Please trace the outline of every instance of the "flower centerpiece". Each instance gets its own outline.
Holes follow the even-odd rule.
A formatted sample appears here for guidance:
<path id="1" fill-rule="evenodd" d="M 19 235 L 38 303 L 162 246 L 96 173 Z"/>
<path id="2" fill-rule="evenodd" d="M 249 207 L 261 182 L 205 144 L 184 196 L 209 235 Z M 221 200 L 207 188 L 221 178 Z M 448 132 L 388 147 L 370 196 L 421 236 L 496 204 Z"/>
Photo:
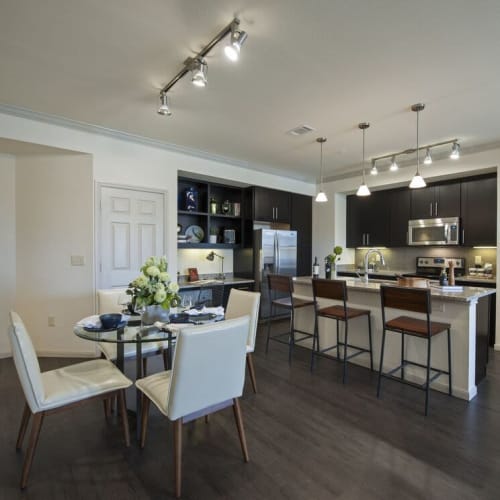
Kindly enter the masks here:
<path id="1" fill-rule="evenodd" d="M 333 270 L 333 275 L 335 278 L 336 274 L 336 263 L 340 260 L 343 249 L 341 246 L 334 246 L 333 251 L 334 252 L 330 254 L 325 257 L 325 263 L 329 265 L 330 269 L 330 278 Z"/>
<path id="2" fill-rule="evenodd" d="M 148 258 L 140 269 L 141 274 L 130 283 L 126 293 L 131 296 L 131 300 L 134 310 L 143 310 L 143 323 L 148 324 L 154 323 L 154 321 L 167 321 L 170 307 L 175 307 L 179 303 L 180 297 L 178 293 L 179 289 L 179 285 L 175 282 L 171 282 L 170 277 L 167 271 L 168 264 L 165 256 L 159 257 L 154 256 Z"/>

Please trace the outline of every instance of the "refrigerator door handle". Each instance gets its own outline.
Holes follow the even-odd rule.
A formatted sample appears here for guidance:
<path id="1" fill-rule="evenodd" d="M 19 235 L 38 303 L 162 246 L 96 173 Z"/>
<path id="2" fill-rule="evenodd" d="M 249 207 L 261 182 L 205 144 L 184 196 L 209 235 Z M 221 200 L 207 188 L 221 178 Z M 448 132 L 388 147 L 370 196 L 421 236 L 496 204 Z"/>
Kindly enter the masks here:
<path id="1" fill-rule="evenodd" d="M 281 257 L 280 252 L 280 248 L 278 236 L 276 233 L 275 238 L 275 260 L 277 269 L 277 273 L 279 274 L 281 270 L 280 271 Z"/>

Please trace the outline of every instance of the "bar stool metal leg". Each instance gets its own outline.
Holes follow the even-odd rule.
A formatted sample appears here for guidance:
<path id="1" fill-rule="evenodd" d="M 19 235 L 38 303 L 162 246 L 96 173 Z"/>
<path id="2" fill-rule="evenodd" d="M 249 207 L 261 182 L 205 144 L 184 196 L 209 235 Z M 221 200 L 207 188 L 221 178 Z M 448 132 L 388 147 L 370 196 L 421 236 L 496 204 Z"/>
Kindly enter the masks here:
<path id="1" fill-rule="evenodd" d="M 320 351 L 319 342 L 319 333 L 318 318 L 316 314 L 315 317 L 315 324 L 314 328 L 313 345 L 311 353 L 311 359 L 310 370 L 313 371 L 315 362 L 315 354 Z"/>
<path id="2" fill-rule="evenodd" d="M 378 383 L 377 388 L 377 398 L 380 398 L 381 386 L 382 376 L 383 364 L 384 356 L 385 344 L 386 330 L 384 327 L 383 331 L 380 362 L 379 371 Z"/>
<path id="3" fill-rule="evenodd" d="M 405 336 L 404 332 L 401 332 L 401 376 L 402 380 L 405 380 L 405 371 L 404 352 Z"/>
<path id="4" fill-rule="evenodd" d="M 367 314 L 368 324 L 369 344 L 370 354 L 370 369 L 373 373 L 373 351 L 372 340 L 371 321 L 371 314 Z"/>
<path id="5" fill-rule="evenodd" d="M 340 355 L 339 351 L 340 347 L 339 348 L 340 343 L 339 326 L 339 321 L 337 318 L 336 323 L 336 327 L 337 345 L 337 359 L 340 360 Z"/>
<path id="6" fill-rule="evenodd" d="M 449 381 L 449 390 L 448 392 L 451 397 L 452 393 L 452 373 L 451 352 L 451 338 L 450 329 L 447 330 L 448 351 L 448 361 Z"/>
<path id="7" fill-rule="evenodd" d="M 290 319 L 290 323 L 289 344 L 289 364 L 291 364 L 294 345 L 295 344 L 294 331 L 294 308 L 292 306 L 291 312 Z"/>
<path id="8" fill-rule="evenodd" d="M 344 384 L 346 383 L 347 371 L 347 359 L 348 339 L 348 324 L 347 320 L 344 324 L 345 335 L 344 338 L 344 347 L 343 368 L 343 374 L 342 383 Z"/>
<path id="9" fill-rule="evenodd" d="M 427 340 L 428 344 L 428 354 L 427 358 L 426 377 L 426 384 L 425 405 L 425 416 L 429 415 L 428 414 L 428 406 L 430 387 L 430 377 L 431 355 L 431 340 L 430 336 Z"/>
<path id="10" fill-rule="evenodd" d="M 268 352 L 270 336 L 271 320 L 271 319 L 273 315 L 273 305 L 271 302 L 270 307 L 270 312 L 267 324 L 267 332 L 266 351 L 266 355 Z"/>

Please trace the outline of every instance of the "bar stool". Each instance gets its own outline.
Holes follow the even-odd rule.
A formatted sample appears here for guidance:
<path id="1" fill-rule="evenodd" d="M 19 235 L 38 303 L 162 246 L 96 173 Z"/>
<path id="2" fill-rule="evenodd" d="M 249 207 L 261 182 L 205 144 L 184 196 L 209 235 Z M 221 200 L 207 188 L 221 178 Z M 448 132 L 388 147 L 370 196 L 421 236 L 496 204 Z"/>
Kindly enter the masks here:
<path id="1" fill-rule="evenodd" d="M 343 346 L 343 375 L 342 382 L 345 383 L 347 375 L 347 361 L 363 353 L 369 353 L 370 361 L 370 370 L 373 371 L 373 354 L 372 347 L 371 314 L 370 310 L 348 307 L 347 302 L 348 299 L 346 281 L 342 280 L 318 279 L 313 279 L 313 289 L 315 309 L 315 323 L 313 343 L 313 348 L 311 356 L 311 370 L 313 370 L 316 355 L 333 359 L 327 352 L 336 349 L 336 354 L 337 360 L 340 360 L 340 346 Z M 368 323 L 368 336 L 369 348 L 349 344 L 348 339 L 348 325 L 350 320 L 366 315 Z M 318 319 L 321 317 L 336 320 L 336 344 L 321 349 L 320 344 Z M 341 301 L 343 304 L 332 305 L 320 308 L 318 299 L 325 299 Z M 339 322 L 344 322 L 344 342 L 340 341 Z M 348 356 L 347 354 L 348 348 L 356 351 Z"/>
<path id="2" fill-rule="evenodd" d="M 441 375 L 448 375 L 449 379 L 448 395 L 452 396 L 451 354 L 450 323 L 431 322 L 431 297 L 430 290 L 425 288 L 410 288 L 391 286 L 380 286 L 382 311 L 383 331 L 380 365 L 377 392 L 377 397 L 380 397 L 382 377 L 390 378 L 425 391 L 425 413 L 427 417 L 430 387 L 431 383 Z M 401 365 L 383 374 L 383 367 L 386 331 L 393 331 L 402 335 L 401 346 Z M 431 352 L 432 338 L 438 334 L 447 331 L 448 365 L 448 372 L 431 366 Z M 427 341 L 427 361 L 425 365 L 414 361 L 410 361 L 404 358 L 404 343 L 405 335 L 410 335 Z M 416 366 L 426 369 L 426 380 L 424 384 L 419 384 L 406 380 L 404 368 L 408 365 Z M 407 316 L 399 316 L 386 322 L 385 308 L 389 308 L 426 314 L 426 319 L 419 319 Z M 398 369 L 402 372 L 400 378 L 393 375 Z M 431 371 L 436 372 L 431 378 L 430 374 Z"/>
<path id="3" fill-rule="evenodd" d="M 293 281 L 291 276 L 287 276 L 275 274 L 268 274 L 268 286 L 270 298 L 270 314 L 268 320 L 268 325 L 266 349 L 267 354 L 269 346 L 269 341 L 272 340 L 289 345 L 289 363 L 291 363 L 293 349 L 296 344 L 312 337 L 313 334 L 295 328 L 295 311 L 296 309 L 314 305 L 314 301 L 305 299 L 298 298 L 293 296 Z M 270 333 L 271 319 L 275 316 L 276 308 L 281 308 L 290 311 L 290 326 L 289 331 L 271 336 Z M 300 338 L 295 338 L 295 332 L 303 334 Z M 289 340 L 282 340 L 285 336 Z M 281 295 L 279 298 L 278 293 Z"/>

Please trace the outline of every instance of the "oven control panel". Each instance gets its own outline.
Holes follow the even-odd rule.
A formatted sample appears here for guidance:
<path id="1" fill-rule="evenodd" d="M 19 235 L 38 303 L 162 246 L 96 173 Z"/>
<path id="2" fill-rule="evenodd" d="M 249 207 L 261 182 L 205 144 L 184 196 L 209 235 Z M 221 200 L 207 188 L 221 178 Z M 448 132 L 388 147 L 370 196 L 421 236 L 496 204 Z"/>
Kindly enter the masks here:
<path id="1" fill-rule="evenodd" d="M 449 268 L 449 262 L 452 261 L 455 268 L 465 268 L 465 258 L 457 258 L 435 257 L 418 257 L 416 265 L 417 265 L 417 270 L 420 268 Z"/>

